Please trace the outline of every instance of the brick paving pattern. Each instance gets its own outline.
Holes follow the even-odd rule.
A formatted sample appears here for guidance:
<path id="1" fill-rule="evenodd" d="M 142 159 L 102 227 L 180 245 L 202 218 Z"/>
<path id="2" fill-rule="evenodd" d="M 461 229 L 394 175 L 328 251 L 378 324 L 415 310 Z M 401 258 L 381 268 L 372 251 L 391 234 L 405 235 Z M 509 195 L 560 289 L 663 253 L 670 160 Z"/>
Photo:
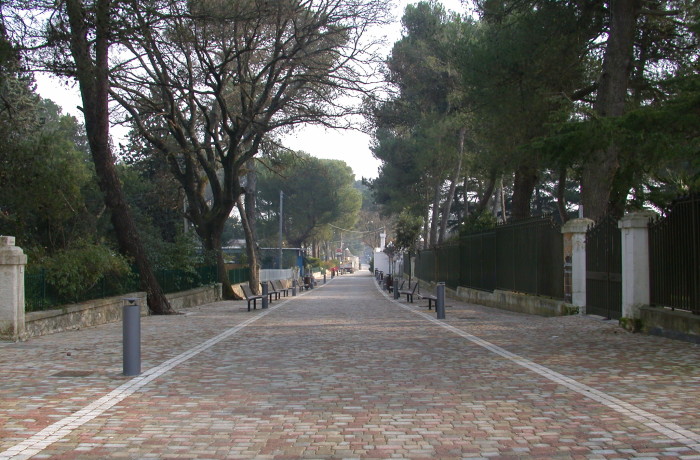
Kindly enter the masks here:
<path id="1" fill-rule="evenodd" d="M 245 302 L 220 302 L 183 311 L 184 315 L 142 318 L 142 375 L 135 378 L 121 376 L 121 323 L 37 338 L 24 343 L 0 345 L 0 458 L 170 458 L 205 459 L 242 458 L 453 458 L 700 459 L 700 346 L 692 344 L 625 332 L 613 324 L 589 317 L 542 318 L 448 300 L 447 319 L 439 322 L 421 303 L 397 303 L 378 290 L 367 273 L 338 277 L 323 287 L 272 304 L 272 309 L 246 312 Z"/>

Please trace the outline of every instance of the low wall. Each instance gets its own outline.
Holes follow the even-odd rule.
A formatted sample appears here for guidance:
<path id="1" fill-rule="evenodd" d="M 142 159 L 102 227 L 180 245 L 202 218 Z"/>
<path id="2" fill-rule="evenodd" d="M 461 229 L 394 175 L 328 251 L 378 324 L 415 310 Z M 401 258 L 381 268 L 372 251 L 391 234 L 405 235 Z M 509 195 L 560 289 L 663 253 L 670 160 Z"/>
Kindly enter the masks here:
<path id="1" fill-rule="evenodd" d="M 456 291 L 446 288 L 446 295 L 468 302 L 518 312 L 543 316 L 564 316 L 578 313 L 578 307 L 561 301 L 524 294 L 496 290 L 493 293 L 460 287 Z M 649 306 L 641 306 L 640 311 L 640 319 L 628 327 L 633 331 L 696 343 L 700 343 L 700 315 L 694 315 L 689 312 Z M 434 285 L 425 285 L 434 289 Z"/>
<path id="2" fill-rule="evenodd" d="M 696 343 L 700 343 L 700 315 L 694 315 L 689 312 L 682 311 L 665 308 L 648 306 L 642 306 L 640 309 L 640 320 L 641 330 L 646 333 Z"/>
<path id="3" fill-rule="evenodd" d="M 509 291 L 496 290 L 491 292 L 463 287 L 459 287 L 455 290 L 446 287 L 445 296 L 463 301 L 516 312 L 544 316 L 564 316 L 578 314 L 579 308 L 565 301 Z M 435 293 L 436 283 L 427 283 L 419 280 L 421 291 Z"/>
<path id="4" fill-rule="evenodd" d="M 458 287 L 456 291 L 452 289 L 446 288 L 446 296 L 468 302 L 511 311 L 542 316 L 562 316 L 578 314 L 578 308 L 575 306 L 564 301 L 508 291 L 496 290 L 492 293 L 491 292 L 462 287 Z M 421 282 L 421 287 L 426 286 L 424 292 L 433 292 L 436 286 L 432 283 L 429 284 Z"/>
<path id="5" fill-rule="evenodd" d="M 209 286 L 168 294 L 166 296 L 170 302 L 171 306 L 174 310 L 178 310 L 220 301 L 222 298 L 222 285 L 218 283 L 212 286 Z"/>
<path id="6" fill-rule="evenodd" d="M 136 298 L 138 303 L 141 307 L 141 316 L 148 316 L 148 310 L 145 292 L 136 292 L 122 295 L 117 297 L 103 298 L 66 306 L 60 309 L 25 313 L 25 333 L 22 340 L 53 333 L 84 328 L 112 322 L 120 321 L 122 317 L 122 308 L 124 304 L 124 298 Z M 214 285 L 166 295 L 173 308 L 177 310 L 221 300 L 221 284 Z"/>

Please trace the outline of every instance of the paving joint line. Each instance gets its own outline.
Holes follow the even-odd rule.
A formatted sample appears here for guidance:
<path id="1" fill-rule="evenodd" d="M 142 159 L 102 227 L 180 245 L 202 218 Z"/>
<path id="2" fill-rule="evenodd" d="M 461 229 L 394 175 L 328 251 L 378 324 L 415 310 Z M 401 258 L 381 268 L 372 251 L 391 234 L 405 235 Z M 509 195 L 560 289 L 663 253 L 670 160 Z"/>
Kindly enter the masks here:
<path id="1" fill-rule="evenodd" d="M 111 408 L 172 369 L 222 341 L 234 335 L 241 330 L 276 310 L 281 308 L 296 298 L 306 295 L 311 291 L 307 290 L 296 297 L 288 298 L 277 305 L 269 308 L 214 337 L 160 364 L 145 371 L 74 413 L 57 421 L 26 439 L 0 453 L 0 460 L 22 460 L 30 458 L 42 451 L 52 444 L 59 441 L 81 426 L 104 413 Z M 324 284 L 314 289 L 324 288 Z"/>
<path id="2" fill-rule="evenodd" d="M 668 438 L 683 444 L 700 453 L 700 435 L 664 418 L 582 383 L 528 359 L 506 350 L 483 339 L 437 319 L 432 316 L 389 296 L 378 284 L 374 283 L 378 291 L 388 300 L 406 310 L 422 317 L 437 325 L 519 365 L 572 390 L 642 424 Z"/>

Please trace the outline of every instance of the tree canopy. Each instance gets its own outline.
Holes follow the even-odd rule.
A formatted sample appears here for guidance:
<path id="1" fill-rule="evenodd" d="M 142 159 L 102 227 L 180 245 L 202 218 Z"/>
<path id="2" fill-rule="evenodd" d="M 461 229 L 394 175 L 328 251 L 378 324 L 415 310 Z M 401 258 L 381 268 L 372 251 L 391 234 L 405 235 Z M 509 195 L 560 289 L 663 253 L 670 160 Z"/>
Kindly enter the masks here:
<path id="1" fill-rule="evenodd" d="M 260 173 L 258 179 L 258 208 L 263 219 L 259 224 L 268 228 L 264 231 L 276 245 L 277 238 L 276 234 L 279 215 L 279 206 L 280 192 L 283 192 L 283 233 L 287 244 L 291 247 L 319 246 L 331 240 L 337 228 L 353 228 L 357 221 L 362 203 L 362 196 L 354 186 L 354 176 L 349 166 L 340 160 L 319 159 L 302 152 L 283 152 L 277 157 L 274 165 Z"/>
<path id="2" fill-rule="evenodd" d="M 406 212 L 423 219 L 425 244 L 439 243 L 432 230 L 440 222 L 476 222 L 485 211 L 504 221 L 547 212 L 556 213 L 564 220 L 581 205 L 585 215 L 596 219 L 609 212 L 618 215 L 630 208 L 660 206 L 674 196 L 698 190 L 697 92 L 699 7 L 690 1 L 611 1 L 488 0 L 475 2 L 476 14 L 472 17 L 449 14 L 436 2 L 421 2 L 406 8 L 403 19 L 404 31 L 387 60 L 387 81 L 396 89 L 388 99 L 372 106 L 369 119 L 374 129 L 374 155 L 382 161 L 379 177 L 371 183 L 375 199 L 391 214 Z"/>

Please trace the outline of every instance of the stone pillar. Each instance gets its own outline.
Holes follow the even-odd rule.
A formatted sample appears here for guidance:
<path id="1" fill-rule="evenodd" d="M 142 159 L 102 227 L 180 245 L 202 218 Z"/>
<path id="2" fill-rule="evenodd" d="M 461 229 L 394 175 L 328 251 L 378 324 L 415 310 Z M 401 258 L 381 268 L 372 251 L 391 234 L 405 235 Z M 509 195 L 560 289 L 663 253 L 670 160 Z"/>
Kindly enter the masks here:
<path id="1" fill-rule="evenodd" d="M 639 319 L 639 306 L 648 305 L 650 301 L 649 276 L 649 256 L 648 223 L 656 215 L 650 211 L 642 211 L 628 214 L 618 222 L 618 226 L 621 230 L 622 274 L 622 318 L 633 319 Z"/>
<path id="2" fill-rule="evenodd" d="M 593 220 L 585 218 L 570 219 L 562 228 L 564 242 L 564 259 L 571 262 L 571 282 L 570 291 L 572 304 L 579 307 L 579 314 L 585 314 L 586 298 L 586 246 L 585 239 L 588 228 L 594 224 Z"/>
<path id="3" fill-rule="evenodd" d="M 24 277 L 24 272 L 27 259 L 21 248 L 15 246 L 15 238 L 11 236 L 0 236 L 0 340 L 18 341 L 24 338 L 25 322 Z"/>

